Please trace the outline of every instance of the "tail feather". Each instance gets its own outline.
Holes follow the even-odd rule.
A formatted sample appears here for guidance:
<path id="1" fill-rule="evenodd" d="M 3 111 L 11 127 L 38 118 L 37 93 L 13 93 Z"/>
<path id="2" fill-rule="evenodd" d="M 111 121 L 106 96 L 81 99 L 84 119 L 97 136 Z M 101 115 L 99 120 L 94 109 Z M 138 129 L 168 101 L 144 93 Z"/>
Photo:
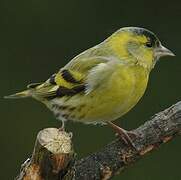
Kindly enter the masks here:
<path id="1" fill-rule="evenodd" d="M 6 99 L 13 99 L 26 98 L 31 96 L 31 90 L 27 89 L 29 90 L 27 90 L 20 92 L 7 96 L 3 97 Z"/>

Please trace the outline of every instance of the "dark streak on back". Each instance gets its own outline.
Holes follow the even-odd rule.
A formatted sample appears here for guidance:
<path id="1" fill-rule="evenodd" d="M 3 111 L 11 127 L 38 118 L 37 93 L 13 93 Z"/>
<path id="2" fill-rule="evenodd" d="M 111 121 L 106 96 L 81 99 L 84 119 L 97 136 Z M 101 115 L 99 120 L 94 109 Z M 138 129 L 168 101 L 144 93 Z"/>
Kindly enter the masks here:
<path id="1" fill-rule="evenodd" d="M 64 80 L 71 83 L 80 83 L 80 81 L 76 80 L 70 72 L 70 71 L 65 69 L 64 71 L 63 69 L 61 73 Z"/>
<path id="2" fill-rule="evenodd" d="M 47 97 L 47 99 L 51 99 L 50 100 L 58 97 L 69 96 L 73 96 L 80 93 L 85 91 L 85 85 L 80 85 L 75 87 L 74 87 L 70 89 L 62 86 L 60 86 L 57 90 L 55 95 Z"/>

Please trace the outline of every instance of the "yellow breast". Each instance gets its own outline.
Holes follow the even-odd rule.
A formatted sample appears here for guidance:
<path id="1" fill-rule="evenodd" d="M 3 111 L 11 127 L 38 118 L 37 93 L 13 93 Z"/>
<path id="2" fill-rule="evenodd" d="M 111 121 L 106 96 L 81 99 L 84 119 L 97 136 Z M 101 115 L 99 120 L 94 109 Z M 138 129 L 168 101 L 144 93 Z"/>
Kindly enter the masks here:
<path id="1" fill-rule="evenodd" d="M 136 65 L 137 66 L 129 65 L 119 65 L 115 69 L 112 75 L 102 82 L 98 88 L 86 95 L 80 94 L 70 97 L 65 97 L 57 99 L 55 103 L 61 106 L 68 107 L 70 108 L 66 109 L 61 109 L 58 113 L 70 120 L 83 122 L 86 123 L 94 123 L 101 122 L 112 121 L 120 117 L 129 111 L 137 103 L 144 93 L 147 85 L 149 73 L 146 69 L 140 66 Z"/>
<path id="2" fill-rule="evenodd" d="M 140 66 L 130 66 L 120 65 L 123 67 L 118 67 L 110 78 L 105 82 L 99 88 L 88 95 L 81 100 L 80 98 L 80 102 L 84 100 L 84 106 L 79 113 L 82 114 L 80 121 L 88 122 L 112 121 L 120 117 L 129 111 L 137 103 L 144 93 L 147 85 L 148 79 L 149 74 L 147 70 Z"/>

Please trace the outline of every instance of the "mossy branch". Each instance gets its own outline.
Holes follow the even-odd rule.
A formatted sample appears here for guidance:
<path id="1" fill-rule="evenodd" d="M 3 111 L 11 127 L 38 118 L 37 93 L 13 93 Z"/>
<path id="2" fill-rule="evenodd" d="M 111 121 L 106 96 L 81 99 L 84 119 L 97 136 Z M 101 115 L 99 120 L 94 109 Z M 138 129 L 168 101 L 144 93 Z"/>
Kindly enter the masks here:
<path id="1" fill-rule="evenodd" d="M 67 133 L 54 128 L 44 129 L 38 134 L 37 139 L 32 157 L 29 161 L 25 162 L 17 179 L 20 180 L 45 180 L 43 179 L 52 180 L 104 180 L 109 179 L 117 174 L 121 173 L 124 169 L 128 167 L 144 156 L 144 155 L 153 150 L 159 148 L 160 145 L 167 142 L 181 132 L 181 102 L 178 103 L 159 113 L 154 116 L 148 121 L 144 124 L 136 129 L 132 131 L 139 135 L 136 137 L 132 137 L 132 140 L 138 150 L 137 152 L 133 147 L 126 144 L 119 138 L 116 139 L 107 145 L 101 150 L 79 160 L 75 160 L 75 155 L 73 151 L 71 140 L 71 136 Z"/>

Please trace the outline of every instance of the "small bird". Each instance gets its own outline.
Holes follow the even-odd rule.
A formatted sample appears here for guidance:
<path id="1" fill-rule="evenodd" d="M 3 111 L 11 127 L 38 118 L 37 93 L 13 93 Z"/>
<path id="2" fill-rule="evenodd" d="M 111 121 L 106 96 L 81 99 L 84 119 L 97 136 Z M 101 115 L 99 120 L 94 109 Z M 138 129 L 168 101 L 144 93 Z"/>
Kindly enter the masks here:
<path id="1" fill-rule="evenodd" d="M 99 44 L 83 52 L 75 57 L 66 65 L 44 82 L 40 83 L 33 83 L 27 86 L 27 90 L 5 97 L 6 98 L 22 98 L 31 97 L 43 103 L 54 113 L 55 117 L 62 121 L 62 128 L 64 128 L 64 121 L 69 120 L 86 123 L 99 123 L 108 124 L 117 131 L 125 142 L 132 144 L 131 137 L 130 139 L 131 133 L 112 123 L 113 121 L 122 116 L 135 106 L 143 95 L 146 89 L 150 73 L 153 68 L 160 57 L 167 56 L 174 56 L 174 54 L 168 49 L 163 46 L 157 36 L 147 29 L 136 27 L 126 27 L 118 30 L 109 37 Z"/>

